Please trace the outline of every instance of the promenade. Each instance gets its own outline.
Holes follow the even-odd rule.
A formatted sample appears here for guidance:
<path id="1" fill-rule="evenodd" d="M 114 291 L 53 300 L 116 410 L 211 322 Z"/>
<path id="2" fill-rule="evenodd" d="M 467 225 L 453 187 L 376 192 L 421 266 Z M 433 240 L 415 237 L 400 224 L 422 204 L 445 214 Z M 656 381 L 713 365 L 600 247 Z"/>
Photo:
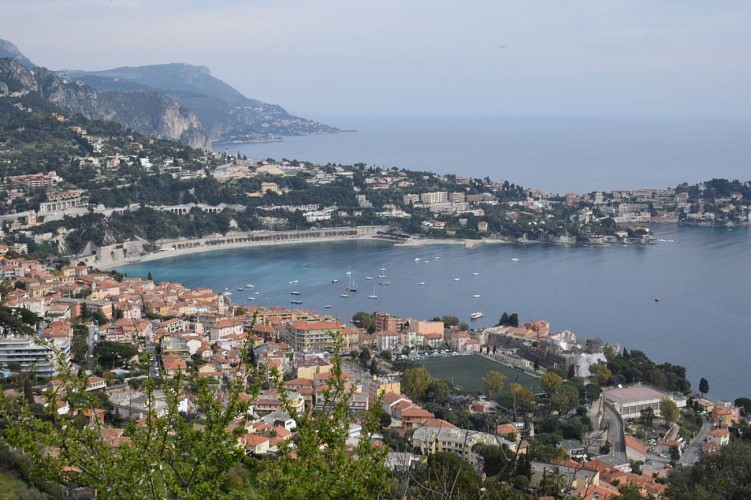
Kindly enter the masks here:
<path id="1" fill-rule="evenodd" d="M 388 230 L 388 226 L 357 226 L 353 227 L 310 229 L 305 230 L 232 232 L 225 235 L 214 235 L 201 238 L 189 239 L 185 238 L 156 240 L 155 244 L 157 249 L 151 252 L 137 252 L 126 244 L 109 245 L 98 248 L 95 254 L 76 258 L 98 268 L 106 269 L 135 263 L 213 251 L 261 246 L 332 241 L 347 239 L 379 239 L 379 233 Z"/>

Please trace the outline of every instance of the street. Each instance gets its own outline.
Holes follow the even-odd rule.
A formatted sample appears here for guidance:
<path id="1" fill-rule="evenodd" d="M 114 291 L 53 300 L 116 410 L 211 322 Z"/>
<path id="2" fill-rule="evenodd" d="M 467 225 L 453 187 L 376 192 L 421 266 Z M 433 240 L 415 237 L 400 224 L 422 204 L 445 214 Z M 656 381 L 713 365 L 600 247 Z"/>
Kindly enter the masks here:
<path id="1" fill-rule="evenodd" d="M 702 446 L 709 432 L 713 427 L 711 422 L 705 418 L 701 429 L 697 434 L 697 435 L 688 447 L 687 447 L 678 463 L 682 465 L 693 465 L 700 459 Z"/>

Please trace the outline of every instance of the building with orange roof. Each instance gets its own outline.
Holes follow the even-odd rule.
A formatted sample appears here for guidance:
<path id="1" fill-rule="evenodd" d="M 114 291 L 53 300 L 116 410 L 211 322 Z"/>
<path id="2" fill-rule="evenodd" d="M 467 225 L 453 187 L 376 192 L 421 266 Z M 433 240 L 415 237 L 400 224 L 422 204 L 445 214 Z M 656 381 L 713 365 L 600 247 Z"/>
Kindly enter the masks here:
<path id="1" fill-rule="evenodd" d="M 578 488 L 571 494 L 572 498 L 576 498 L 582 500 L 607 500 L 622 496 L 616 487 L 606 483 L 600 483 L 596 485 L 585 485 Z"/>
<path id="2" fill-rule="evenodd" d="M 708 434 L 707 441 L 715 443 L 720 446 L 725 446 L 729 444 L 730 434 L 729 430 L 726 428 L 719 428 L 711 430 Z"/>
<path id="3" fill-rule="evenodd" d="M 269 452 L 270 442 L 270 438 L 254 434 L 246 434 L 238 437 L 238 445 L 245 447 L 247 454 L 260 455 L 264 455 Z"/>
<path id="4" fill-rule="evenodd" d="M 642 442 L 631 436 L 625 435 L 624 439 L 626 448 L 626 455 L 628 460 L 637 461 L 643 462 L 647 458 L 648 450 L 647 446 Z"/>
<path id="5" fill-rule="evenodd" d="M 335 344 L 333 335 L 347 326 L 337 321 L 317 321 L 300 320 L 291 322 L 287 327 L 284 340 L 292 346 L 295 351 L 302 352 L 319 352 L 331 350 L 335 347 Z"/>
<path id="6" fill-rule="evenodd" d="M 715 405 L 711 412 L 710 417 L 713 423 L 719 427 L 727 427 L 740 421 L 740 409 L 729 402 L 720 402 Z"/>
<path id="7" fill-rule="evenodd" d="M 434 414 L 417 406 L 412 406 L 401 411 L 400 415 L 403 427 L 407 429 L 411 429 L 419 427 L 419 423 L 427 419 L 431 419 L 436 418 Z"/>

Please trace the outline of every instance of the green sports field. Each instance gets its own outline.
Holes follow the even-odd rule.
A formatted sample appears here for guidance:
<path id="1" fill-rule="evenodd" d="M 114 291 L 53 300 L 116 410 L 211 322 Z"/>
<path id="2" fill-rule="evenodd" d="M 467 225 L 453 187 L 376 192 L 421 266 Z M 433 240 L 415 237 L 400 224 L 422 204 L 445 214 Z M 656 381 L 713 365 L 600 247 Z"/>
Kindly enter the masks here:
<path id="1" fill-rule="evenodd" d="M 535 393 L 543 392 L 537 378 L 502 364 L 477 355 L 468 355 L 466 356 L 455 356 L 419 361 L 421 365 L 428 369 L 432 377 L 442 379 L 465 390 L 481 392 L 483 388 L 482 378 L 490 371 L 494 370 L 502 373 L 508 378 L 504 387 L 504 392 L 508 390 L 508 384 L 515 382 L 529 388 Z"/>

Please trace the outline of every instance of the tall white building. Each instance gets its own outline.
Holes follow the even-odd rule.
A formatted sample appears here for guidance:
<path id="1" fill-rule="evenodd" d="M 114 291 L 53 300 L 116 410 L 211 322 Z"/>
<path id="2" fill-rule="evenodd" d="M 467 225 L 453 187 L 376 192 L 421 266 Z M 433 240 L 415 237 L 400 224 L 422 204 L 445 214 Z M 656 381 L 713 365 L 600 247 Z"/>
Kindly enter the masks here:
<path id="1" fill-rule="evenodd" d="M 58 359 L 53 347 L 30 336 L 0 336 L 0 367 L 7 370 L 33 371 L 42 376 L 53 376 L 60 370 Z M 70 341 L 55 342 L 55 348 L 59 349 L 61 357 L 67 364 L 70 354 Z"/>

